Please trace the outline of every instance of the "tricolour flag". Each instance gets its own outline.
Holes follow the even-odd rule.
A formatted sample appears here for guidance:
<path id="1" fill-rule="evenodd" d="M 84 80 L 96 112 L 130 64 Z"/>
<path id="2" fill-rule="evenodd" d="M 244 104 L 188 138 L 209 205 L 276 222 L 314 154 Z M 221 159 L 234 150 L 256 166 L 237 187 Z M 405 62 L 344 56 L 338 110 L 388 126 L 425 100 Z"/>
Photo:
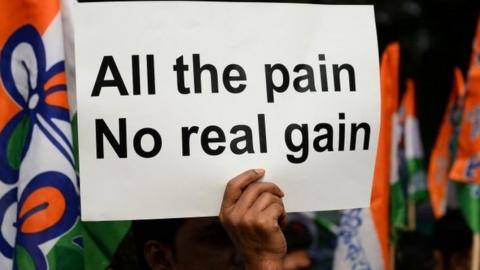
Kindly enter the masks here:
<path id="1" fill-rule="evenodd" d="M 392 242 L 396 241 L 396 234 L 398 229 L 403 229 L 416 230 L 418 224 L 421 230 L 429 232 L 433 223 L 433 218 L 429 202 L 426 181 L 426 176 L 424 168 L 423 150 L 418 119 L 416 111 L 415 84 L 412 79 L 406 79 L 406 89 L 404 94 L 398 111 L 395 115 L 393 125 L 393 131 L 394 135 L 392 148 L 391 183 L 391 210 L 390 217 Z"/>
<path id="2" fill-rule="evenodd" d="M 416 108 L 415 87 L 415 82 L 411 79 L 406 79 L 406 89 L 401 102 L 398 114 L 399 114 L 402 138 L 399 147 L 400 157 L 399 155 L 400 164 L 399 168 L 400 172 L 400 179 L 407 200 L 407 228 L 411 230 L 418 229 L 425 232 L 429 232 L 432 228 L 434 220 L 428 197 L 425 168 L 424 170 L 423 147 L 421 140 L 419 124 Z"/>
<path id="3" fill-rule="evenodd" d="M 407 214 L 406 203 L 406 193 L 400 178 L 400 146 L 402 138 L 402 129 L 399 117 L 398 112 L 394 112 L 392 120 L 392 133 L 390 165 L 390 213 L 391 239 L 395 242 L 397 237 L 396 233 L 397 229 L 402 229 L 406 227 Z"/>
<path id="4" fill-rule="evenodd" d="M 390 269 L 389 246 L 389 201 L 391 154 L 392 144 L 392 120 L 398 105 L 398 87 L 400 48 L 398 43 L 393 43 L 386 48 L 381 61 L 381 124 L 373 184 L 371 203 L 371 208 L 347 210 L 343 212 L 338 233 L 338 241 L 334 259 L 334 269 L 370 269 L 375 270 Z"/>
<path id="5" fill-rule="evenodd" d="M 456 152 L 456 148 L 459 126 L 461 117 L 463 100 L 465 93 L 465 85 L 462 72 L 459 68 L 455 68 L 453 84 L 449 99 L 436 142 L 431 153 L 427 181 L 431 203 L 434 215 L 438 219 L 442 217 L 446 212 L 447 206 L 449 187 L 450 180 L 449 173 Z"/>
<path id="6" fill-rule="evenodd" d="M 83 254 L 79 210 L 78 179 L 74 170 L 75 166 L 66 85 L 63 39 L 63 29 L 59 0 L 29 1 L 15 0 L 0 0 L 0 225 L 0 269 L 83 269 Z"/>
<path id="7" fill-rule="evenodd" d="M 406 90 L 402 99 L 399 113 L 402 119 L 404 138 L 404 155 L 406 168 L 408 201 L 415 203 L 419 202 L 427 198 L 426 177 L 424 169 L 423 158 L 423 146 L 421 141 L 419 124 L 416 112 L 415 85 L 413 79 L 407 79 L 406 84 Z"/>

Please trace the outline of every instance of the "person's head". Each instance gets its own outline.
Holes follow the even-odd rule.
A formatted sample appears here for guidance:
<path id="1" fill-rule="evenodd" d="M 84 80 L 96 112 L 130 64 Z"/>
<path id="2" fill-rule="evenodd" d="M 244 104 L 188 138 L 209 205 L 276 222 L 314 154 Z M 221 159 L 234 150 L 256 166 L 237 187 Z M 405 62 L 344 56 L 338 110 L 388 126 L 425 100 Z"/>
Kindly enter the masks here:
<path id="1" fill-rule="evenodd" d="M 450 211 L 435 224 L 434 235 L 434 245 L 436 250 L 435 257 L 436 255 L 437 266 L 436 270 L 457 270 L 470 269 L 470 259 L 472 243 L 472 232 L 466 223 L 460 211 L 456 210 L 457 211 Z"/>
<path id="2" fill-rule="evenodd" d="M 171 219 L 159 220 L 135 221 L 133 227 L 139 262 L 142 269 L 212 269 L 243 269 L 243 264 L 240 254 L 236 251 L 233 244 L 217 217 L 206 218 Z"/>
<path id="3" fill-rule="evenodd" d="M 396 248 L 395 263 L 395 268 L 398 269 L 421 270 L 429 270 L 433 268 L 434 264 L 434 255 L 432 246 L 429 237 L 418 232 L 404 231 L 399 234 Z"/>
<path id="4" fill-rule="evenodd" d="M 288 222 L 283 230 L 287 243 L 288 251 L 284 259 L 284 269 L 287 270 L 310 269 L 312 265 L 312 261 L 310 257 L 309 250 L 313 243 L 313 235 L 308 225 L 314 224 L 311 218 L 302 215 L 298 213 L 293 213 L 288 215 Z"/>
<path id="5" fill-rule="evenodd" d="M 150 220 L 134 221 L 132 226 L 137 254 L 137 259 L 140 269 L 179 269 L 192 269 L 244 269 L 244 264 L 241 252 L 237 250 L 217 217 L 208 217 L 204 218 L 167 219 L 159 220 Z M 307 251 L 312 241 L 303 233 L 304 228 L 295 222 L 291 222 L 285 229 L 286 236 L 289 247 L 289 252 L 284 262 L 285 269 L 304 269 L 311 264 Z"/>
<path id="6" fill-rule="evenodd" d="M 111 259 L 110 264 L 107 268 L 109 270 L 125 270 L 138 269 L 138 266 L 136 250 L 133 233 L 132 230 L 129 230 L 117 247 L 116 250 Z"/>

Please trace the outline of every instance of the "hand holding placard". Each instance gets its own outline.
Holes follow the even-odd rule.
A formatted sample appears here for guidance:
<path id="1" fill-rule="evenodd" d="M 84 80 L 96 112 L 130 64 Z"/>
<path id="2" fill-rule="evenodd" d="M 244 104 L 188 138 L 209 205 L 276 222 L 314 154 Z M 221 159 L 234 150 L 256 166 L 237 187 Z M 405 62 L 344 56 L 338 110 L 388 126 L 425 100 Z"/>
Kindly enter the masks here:
<path id="1" fill-rule="evenodd" d="M 262 169 L 255 169 L 246 171 L 230 180 L 226 187 L 219 216 L 220 220 L 229 234 L 237 249 L 242 252 L 242 257 L 245 259 L 246 269 L 283 269 L 283 260 L 287 251 L 287 245 L 286 240 L 281 228 L 286 225 L 286 214 L 282 199 L 284 194 L 279 187 L 272 183 L 266 182 L 257 182 L 263 177 L 266 172 Z"/>

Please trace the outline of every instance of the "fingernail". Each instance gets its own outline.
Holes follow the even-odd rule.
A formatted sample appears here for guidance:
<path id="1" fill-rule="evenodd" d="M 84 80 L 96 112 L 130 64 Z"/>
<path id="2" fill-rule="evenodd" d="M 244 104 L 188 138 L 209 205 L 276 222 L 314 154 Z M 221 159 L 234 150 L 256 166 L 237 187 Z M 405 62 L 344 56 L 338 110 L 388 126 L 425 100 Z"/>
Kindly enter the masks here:
<path id="1" fill-rule="evenodd" d="M 258 174 L 264 174 L 265 172 L 265 170 L 261 168 L 258 168 L 253 170 Z"/>

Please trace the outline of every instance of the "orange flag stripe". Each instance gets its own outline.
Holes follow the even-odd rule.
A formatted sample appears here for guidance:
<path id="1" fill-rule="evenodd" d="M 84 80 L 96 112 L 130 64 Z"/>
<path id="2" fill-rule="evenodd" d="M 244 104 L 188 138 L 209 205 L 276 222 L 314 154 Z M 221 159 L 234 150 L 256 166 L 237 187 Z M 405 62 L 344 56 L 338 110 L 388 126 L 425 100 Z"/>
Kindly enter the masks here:
<path id="1" fill-rule="evenodd" d="M 392 134 L 392 117 L 398 106 L 399 77 L 400 47 L 398 43 L 393 43 L 386 48 L 383 54 L 381 62 L 381 119 L 380 132 L 375 169 L 371 202 L 371 209 L 373 220 L 381 246 L 385 269 L 390 269 L 389 244 L 389 190 L 391 140 Z"/>
<path id="2" fill-rule="evenodd" d="M 406 90 L 404 94 L 402 99 L 402 103 L 401 107 L 405 110 L 405 117 L 416 117 L 416 113 L 415 88 L 415 84 L 413 80 L 411 79 L 407 79 L 406 82 Z"/>

